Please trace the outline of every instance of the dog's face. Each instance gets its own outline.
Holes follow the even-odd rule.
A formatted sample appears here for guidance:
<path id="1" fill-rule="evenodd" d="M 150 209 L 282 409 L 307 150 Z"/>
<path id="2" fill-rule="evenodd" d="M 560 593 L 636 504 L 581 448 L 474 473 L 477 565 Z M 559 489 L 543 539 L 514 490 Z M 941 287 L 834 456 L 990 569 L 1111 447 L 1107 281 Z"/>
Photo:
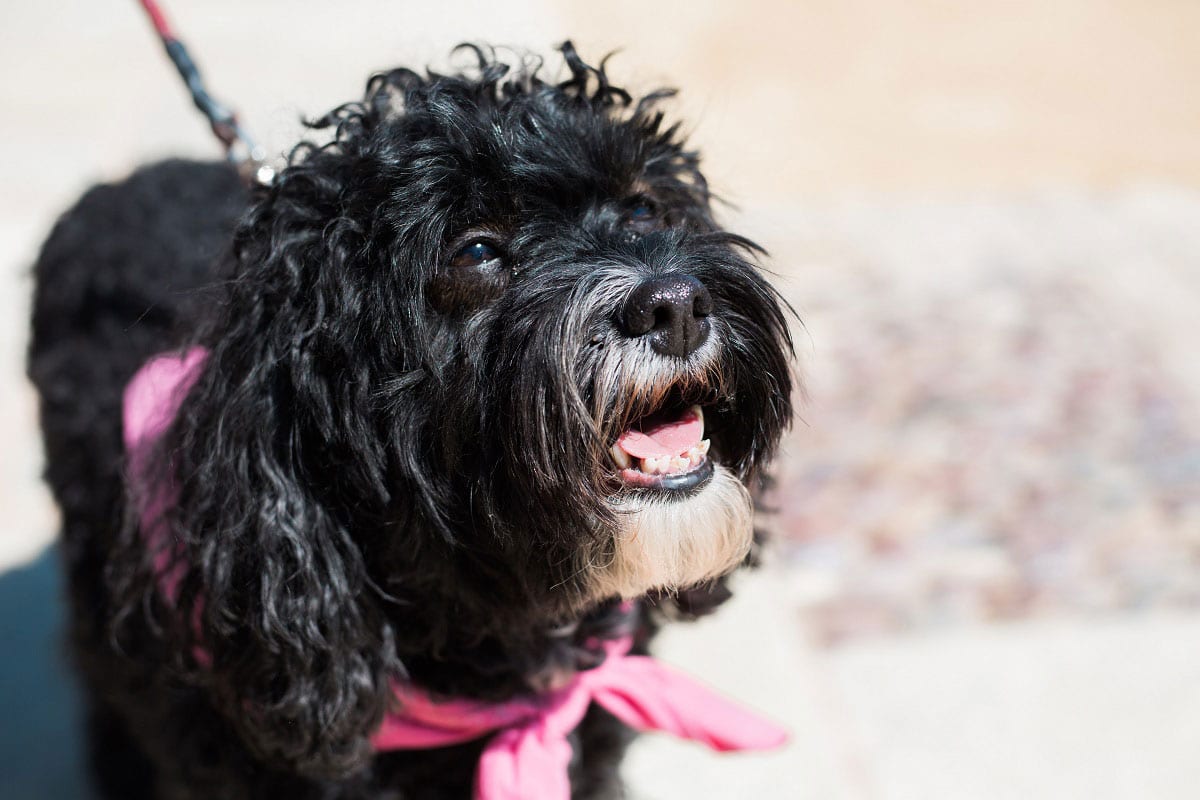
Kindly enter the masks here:
<path id="1" fill-rule="evenodd" d="M 749 485 L 790 419 L 790 341 L 779 299 L 750 261 L 756 245 L 716 226 L 698 160 L 653 108 L 663 92 L 637 104 L 567 47 L 563 48 L 571 78 L 558 86 L 481 56 L 477 76 L 424 76 L 402 69 L 373 78 L 365 102 L 341 107 L 316 125 L 337 128 L 331 146 L 301 149 L 243 226 L 235 247 L 242 269 L 213 353 L 219 371 L 272 380 L 268 387 L 224 393 L 270 392 L 288 408 L 269 450 L 298 470 L 304 492 L 366 552 L 371 577 L 403 594 L 414 572 L 429 573 L 431 560 L 450 565 L 433 583 L 452 582 L 500 606 L 561 616 L 607 598 L 683 588 L 727 572 L 745 557 L 753 540 Z M 226 436 L 246 421 L 229 418 L 220 425 Z"/>
<path id="2" fill-rule="evenodd" d="M 338 126 L 333 146 L 300 152 L 240 234 L 239 251 L 256 315 L 268 316 L 282 354 L 261 359 L 293 361 L 286 383 L 292 455 L 321 501 L 372 554 L 369 567 L 383 584 L 415 567 L 414 538 L 446 544 L 459 581 L 507 605 L 573 609 L 605 599 L 687 587 L 728 571 L 745 557 L 752 541 L 752 504 L 747 484 L 774 448 L 790 417 L 790 342 L 780 301 L 750 261 L 756 245 L 716 226 L 698 159 L 653 109 L 656 96 L 631 109 L 629 97 L 565 49 L 572 80 L 556 86 L 484 59 L 478 77 L 422 77 L 403 69 L 373 79 L 366 102 L 343 107 L 319 124 Z"/>
<path id="3" fill-rule="evenodd" d="M 399 246 L 392 269 L 408 277 L 412 308 L 430 345 L 422 437 L 426 453 L 421 469 L 440 476 L 457 505 L 443 520 L 448 532 L 496 563 L 511 565 L 535 594 L 555 594 L 571 605 L 685 587 L 726 572 L 744 558 L 752 540 L 751 501 L 745 483 L 775 445 L 790 416 L 789 341 L 778 299 L 747 259 L 753 245 L 716 227 L 697 160 L 651 112 L 622 113 L 622 94 L 607 87 L 603 77 L 578 64 L 570 87 L 527 86 L 516 96 L 453 81 L 406 91 L 400 106 L 389 110 L 377 136 L 391 150 L 379 158 L 387 192 L 377 213 Z"/>

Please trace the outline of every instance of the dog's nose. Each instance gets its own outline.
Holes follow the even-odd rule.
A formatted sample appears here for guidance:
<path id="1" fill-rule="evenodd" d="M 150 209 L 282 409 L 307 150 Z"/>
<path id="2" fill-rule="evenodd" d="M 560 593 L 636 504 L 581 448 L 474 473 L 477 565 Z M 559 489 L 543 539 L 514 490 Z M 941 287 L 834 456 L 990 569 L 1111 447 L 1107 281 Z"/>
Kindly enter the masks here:
<path id="1" fill-rule="evenodd" d="M 627 298 L 620 315 L 620 326 L 629 337 L 649 336 L 650 346 L 658 353 L 684 358 L 695 351 L 708 338 L 710 327 L 708 317 L 713 307 L 711 295 L 699 280 L 689 275 L 674 275 L 649 279 L 638 285 Z"/>

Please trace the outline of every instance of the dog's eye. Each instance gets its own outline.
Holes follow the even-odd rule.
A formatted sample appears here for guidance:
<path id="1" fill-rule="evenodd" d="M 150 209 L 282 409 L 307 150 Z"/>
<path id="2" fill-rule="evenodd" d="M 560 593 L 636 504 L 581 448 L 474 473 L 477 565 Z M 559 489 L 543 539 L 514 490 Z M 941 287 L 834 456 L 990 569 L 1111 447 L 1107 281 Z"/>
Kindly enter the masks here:
<path id="1" fill-rule="evenodd" d="M 632 208 L 628 215 L 629 221 L 636 222 L 647 221 L 656 218 L 656 210 L 653 205 L 647 202 L 641 202 Z"/>
<path id="2" fill-rule="evenodd" d="M 429 289 L 432 303 L 439 310 L 446 312 L 461 312 L 473 310 L 500 296 L 510 282 L 512 275 L 504 249 L 491 238 L 472 238 L 453 252 L 444 264 L 432 277 Z"/>
<path id="3" fill-rule="evenodd" d="M 636 197 L 628 205 L 624 217 L 624 223 L 626 227 L 639 232 L 646 232 L 659 228 L 662 223 L 662 216 L 660 208 L 654 201 L 644 197 Z"/>
<path id="4" fill-rule="evenodd" d="M 449 261 L 449 265 L 453 267 L 475 267 L 501 260 L 501 253 L 497 248 L 484 241 L 476 240 L 464 246 L 455 252 Z"/>

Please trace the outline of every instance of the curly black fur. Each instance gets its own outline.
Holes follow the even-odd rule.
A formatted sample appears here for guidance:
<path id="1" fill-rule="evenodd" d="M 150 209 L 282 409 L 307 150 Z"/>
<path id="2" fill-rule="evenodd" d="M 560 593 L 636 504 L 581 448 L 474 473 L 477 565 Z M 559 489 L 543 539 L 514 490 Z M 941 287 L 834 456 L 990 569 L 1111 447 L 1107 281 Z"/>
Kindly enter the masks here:
<path id="1" fill-rule="evenodd" d="M 790 418 L 790 344 L 780 303 L 750 261 L 756 246 L 716 227 L 698 158 L 655 108 L 665 91 L 636 102 L 564 45 L 568 80 L 547 83 L 534 62 L 511 67 L 477 47 L 478 66 L 453 76 L 396 69 L 371 78 L 364 102 L 347 104 L 310 124 L 334 133 L 328 145 L 301 144 L 273 186 L 248 193 L 226 165 L 170 162 L 144 168 L 120 185 L 95 187 L 57 224 L 38 261 L 30 374 L 41 391 L 50 483 L 61 503 L 78 655 L 92 692 L 102 785 L 118 797 L 466 797 L 481 742 L 419 753 L 372 754 L 368 738 L 389 707 L 388 679 L 401 676 L 443 694 L 499 700 L 537 689 L 552 675 L 598 664 L 598 642 L 634 625 L 642 648 L 657 623 L 641 603 L 631 617 L 615 600 L 591 597 L 580 557 L 605 558 L 621 515 L 604 455 L 619 432 L 675 394 L 677 401 L 706 403 L 715 456 L 745 483 L 754 481 Z M 158 453 L 158 474 L 172 476 L 179 494 L 165 521 L 185 575 L 175 604 L 163 601 L 123 474 L 119 394 L 136 369 L 153 353 L 196 343 L 211 354 Z M 676 380 L 639 382 L 641 358 L 614 325 L 623 288 L 647 275 L 684 273 L 697 277 L 712 292 L 715 342 L 711 363 Z M 572 779 L 580 797 L 618 794 L 615 766 L 629 733 L 595 708 L 576 734 Z M 455 270 L 448 261 L 463 244 L 482 237 L 503 253 L 503 269 Z M 720 579 L 676 594 L 683 612 L 705 613 L 729 595 Z M 628 224 L 630 202 L 652 203 L 657 219 L 648 227 Z"/>

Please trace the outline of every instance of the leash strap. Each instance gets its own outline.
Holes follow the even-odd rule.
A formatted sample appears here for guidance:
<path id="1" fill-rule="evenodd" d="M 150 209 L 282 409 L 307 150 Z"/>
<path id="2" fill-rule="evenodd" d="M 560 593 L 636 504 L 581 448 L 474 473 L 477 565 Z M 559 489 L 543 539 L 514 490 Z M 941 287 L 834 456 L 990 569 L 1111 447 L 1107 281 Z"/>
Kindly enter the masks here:
<path id="1" fill-rule="evenodd" d="M 195 106 L 206 117 L 214 134 L 221 142 L 228 158 L 247 181 L 268 184 L 274 179 L 274 170 L 264 162 L 264 151 L 241 125 L 235 112 L 215 99 L 209 92 L 198 68 L 182 42 L 176 35 L 161 8 L 156 0 L 138 0 L 148 16 L 168 55 L 188 89 Z"/>

